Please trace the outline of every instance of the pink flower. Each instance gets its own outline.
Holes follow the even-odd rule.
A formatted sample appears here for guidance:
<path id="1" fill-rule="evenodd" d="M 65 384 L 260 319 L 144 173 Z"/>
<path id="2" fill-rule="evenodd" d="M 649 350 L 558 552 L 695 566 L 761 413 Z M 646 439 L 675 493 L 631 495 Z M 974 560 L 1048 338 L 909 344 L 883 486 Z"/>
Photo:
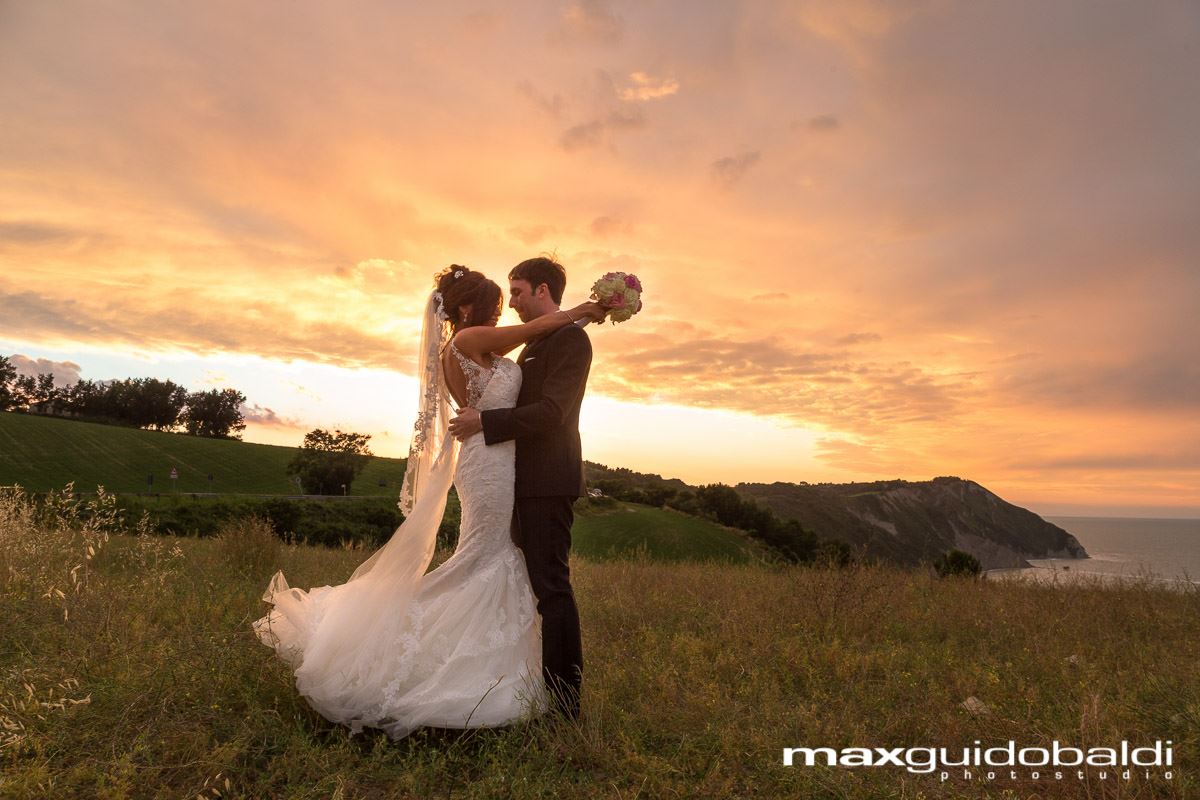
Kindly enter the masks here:
<path id="1" fill-rule="evenodd" d="M 609 298 L 608 303 L 609 307 L 615 309 L 623 308 L 625 305 L 625 297 L 623 293 L 615 293 Z"/>
<path id="2" fill-rule="evenodd" d="M 635 313 L 639 312 L 642 308 L 642 302 L 639 298 L 637 305 L 635 309 Z"/>
<path id="3" fill-rule="evenodd" d="M 637 277 L 633 275 L 626 275 L 624 280 L 627 287 L 634 289 L 640 292 L 642 289 L 641 285 Z"/>

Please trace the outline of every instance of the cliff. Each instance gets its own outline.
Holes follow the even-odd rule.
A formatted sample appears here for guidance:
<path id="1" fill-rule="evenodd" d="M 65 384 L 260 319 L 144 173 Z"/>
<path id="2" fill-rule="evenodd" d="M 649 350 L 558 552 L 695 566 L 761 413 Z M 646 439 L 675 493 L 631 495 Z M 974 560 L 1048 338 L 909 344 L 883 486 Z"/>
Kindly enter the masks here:
<path id="1" fill-rule="evenodd" d="M 958 549 L 973 554 L 985 569 L 1029 566 L 1028 558 L 1085 558 L 1089 555 L 1071 534 L 1028 510 L 1009 503 L 974 481 L 953 477 L 939 477 L 929 481 L 911 482 L 903 480 L 842 484 L 741 483 L 734 489 L 784 518 L 792 518 L 824 538 L 837 538 L 854 546 L 865 545 L 867 554 L 909 566 L 934 559 L 947 550 Z"/>

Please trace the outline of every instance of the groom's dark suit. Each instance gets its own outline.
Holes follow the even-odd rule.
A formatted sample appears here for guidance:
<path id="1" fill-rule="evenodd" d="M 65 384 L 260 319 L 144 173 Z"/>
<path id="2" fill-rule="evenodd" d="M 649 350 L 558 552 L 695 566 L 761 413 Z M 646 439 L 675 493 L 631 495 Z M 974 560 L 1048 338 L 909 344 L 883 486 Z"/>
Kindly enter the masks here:
<path id="1" fill-rule="evenodd" d="M 593 355 L 589 339 L 582 327 L 569 324 L 526 346 L 516 361 L 522 368 L 522 384 L 515 408 L 481 411 L 483 433 L 487 445 L 516 439 L 516 474 L 513 540 L 524 554 L 529 575 L 542 619 L 543 671 L 548 687 L 555 691 L 557 706 L 573 717 L 578 717 L 582 670 L 582 651 L 578 611 L 569 579 L 568 561 L 574 501 L 585 493 L 578 418 Z"/>

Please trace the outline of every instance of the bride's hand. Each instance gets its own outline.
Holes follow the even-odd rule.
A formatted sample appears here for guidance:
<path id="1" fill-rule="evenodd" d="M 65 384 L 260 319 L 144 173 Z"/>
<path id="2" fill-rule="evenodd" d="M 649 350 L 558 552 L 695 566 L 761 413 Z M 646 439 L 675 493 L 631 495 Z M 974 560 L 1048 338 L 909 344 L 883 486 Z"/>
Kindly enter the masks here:
<path id="1" fill-rule="evenodd" d="M 593 322 L 602 322 L 609 310 L 597 302 L 585 302 L 573 308 L 571 316 L 578 320 L 586 318 Z"/>

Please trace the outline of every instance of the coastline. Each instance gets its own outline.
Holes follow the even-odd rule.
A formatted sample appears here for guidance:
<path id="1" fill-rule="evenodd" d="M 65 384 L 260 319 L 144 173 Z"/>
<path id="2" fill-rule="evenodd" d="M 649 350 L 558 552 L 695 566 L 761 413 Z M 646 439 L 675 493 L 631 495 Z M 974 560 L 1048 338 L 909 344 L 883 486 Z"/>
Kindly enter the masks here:
<path id="1" fill-rule="evenodd" d="M 1097 561 L 1093 559 L 1077 559 L 1078 565 L 1059 563 L 1070 559 L 1052 559 L 1052 563 L 1036 564 L 1031 561 L 1030 567 L 1005 568 L 985 570 L 981 575 L 988 580 L 1025 581 L 1043 585 L 1060 586 L 1086 586 L 1094 588 L 1127 588 L 1133 586 L 1149 586 L 1184 592 L 1200 591 L 1200 579 L 1193 576 L 1191 580 L 1181 577 L 1168 577 L 1156 574 L 1145 568 L 1137 572 L 1123 572 L 1092 570 L 1078 567 Z"/>

